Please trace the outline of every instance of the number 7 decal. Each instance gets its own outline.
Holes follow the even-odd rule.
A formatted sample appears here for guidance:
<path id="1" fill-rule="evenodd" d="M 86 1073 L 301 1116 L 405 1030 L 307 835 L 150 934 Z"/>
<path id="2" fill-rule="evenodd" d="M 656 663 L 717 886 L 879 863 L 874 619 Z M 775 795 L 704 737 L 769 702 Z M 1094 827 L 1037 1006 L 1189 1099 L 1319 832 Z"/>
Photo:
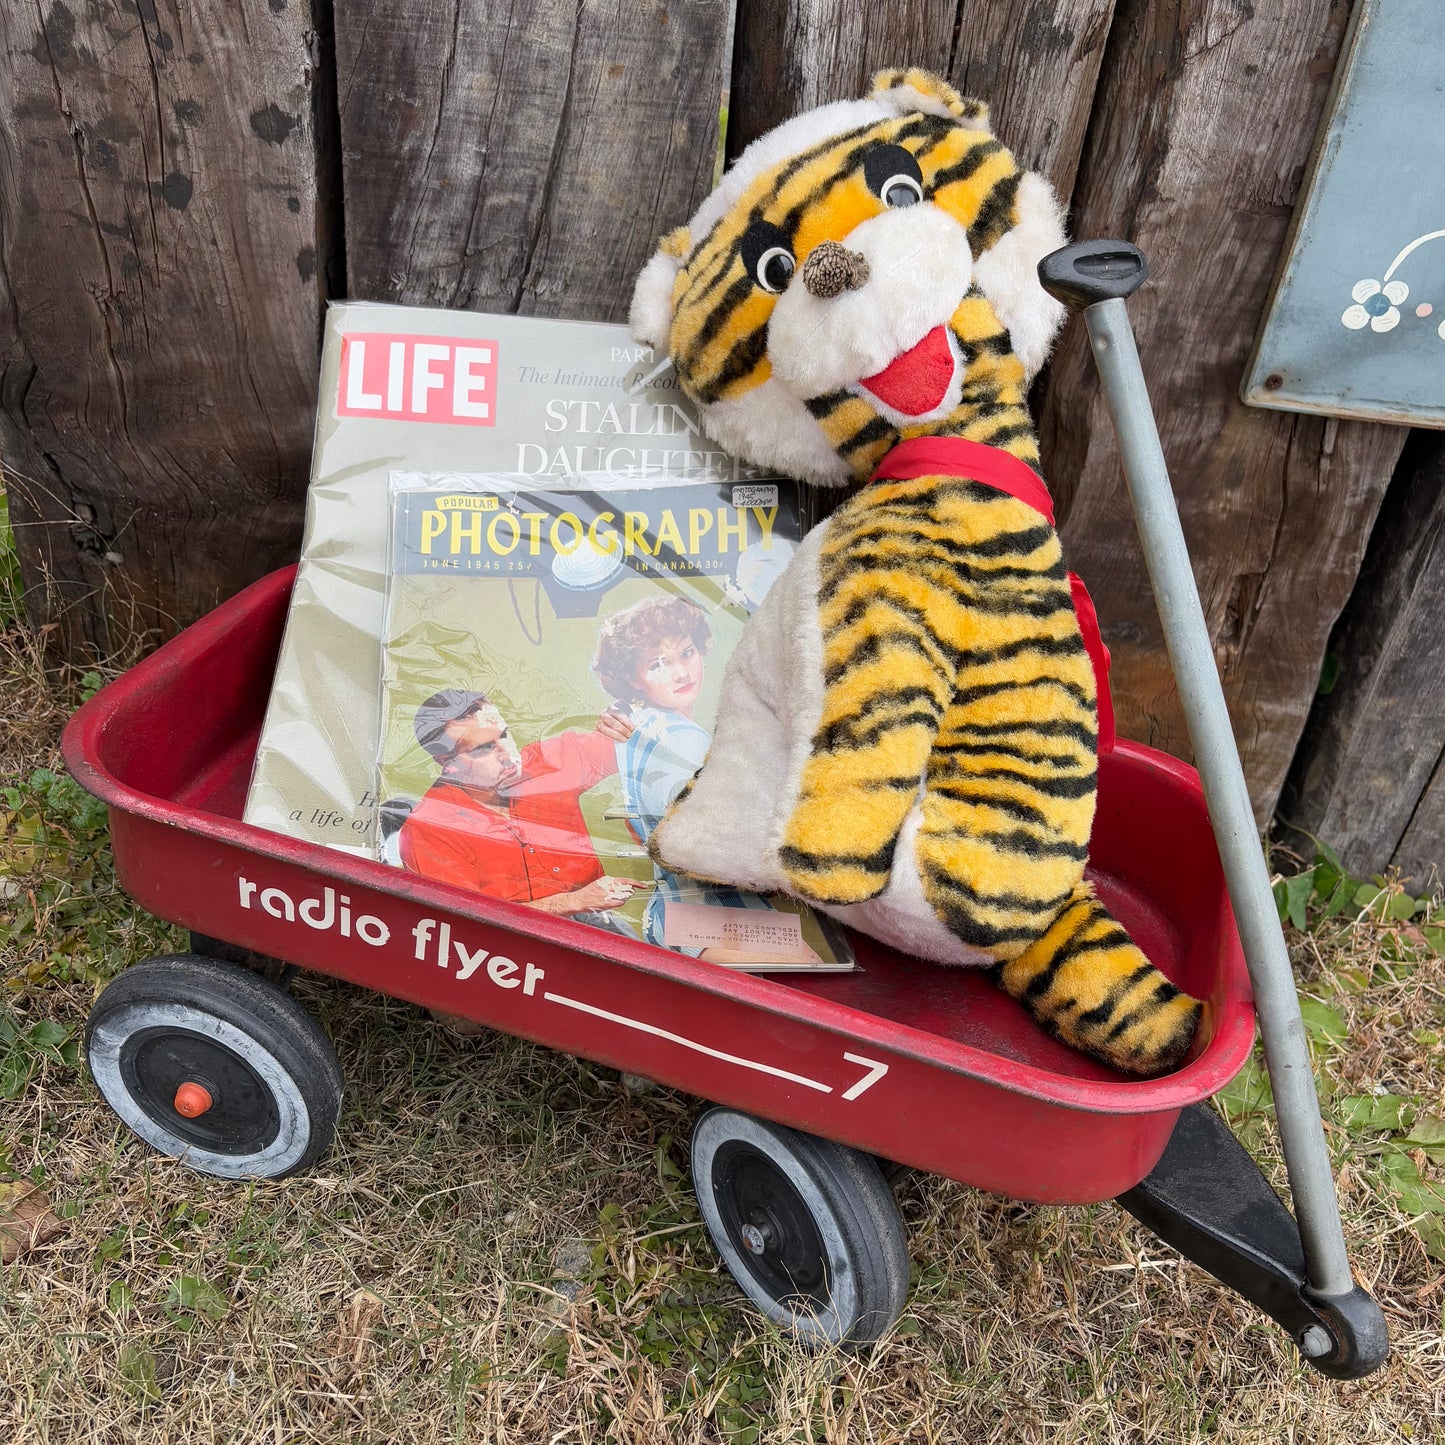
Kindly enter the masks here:
<path id="1" fill-rule="evenodd" d="M 863 1056 L 845 1052 L 844 1057 L 849 1062 L 867 1066 L 870 1072 L 842 1094 L 842 1099 L 846 1101 L 854 1100 L 881 1079 L 889 1071 L 889 1065 Z"/>

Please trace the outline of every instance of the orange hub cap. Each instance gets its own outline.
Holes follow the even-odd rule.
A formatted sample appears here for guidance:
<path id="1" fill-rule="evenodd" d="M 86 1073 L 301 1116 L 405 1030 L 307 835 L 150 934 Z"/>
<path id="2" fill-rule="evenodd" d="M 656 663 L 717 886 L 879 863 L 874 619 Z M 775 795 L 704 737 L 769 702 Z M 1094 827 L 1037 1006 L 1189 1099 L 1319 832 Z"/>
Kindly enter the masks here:
<path id="1" fill-rule="evenodd" d="M 196 1118 L 207 1112 L 213 1105 L 212 1095 L 201 1085 L 193 1082 L 183 1082 L 177 1089 L 173 1103 L 176 1112 L 187 1118 Z"/>

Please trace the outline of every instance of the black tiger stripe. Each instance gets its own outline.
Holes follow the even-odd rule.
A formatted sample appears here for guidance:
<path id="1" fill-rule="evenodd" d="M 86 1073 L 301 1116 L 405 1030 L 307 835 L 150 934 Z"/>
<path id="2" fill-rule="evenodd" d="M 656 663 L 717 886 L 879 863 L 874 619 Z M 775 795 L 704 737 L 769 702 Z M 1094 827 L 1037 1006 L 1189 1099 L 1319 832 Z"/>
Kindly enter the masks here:
<path id="1" fill-rule="evenodd" d="M 1006 443 L 1026 437 L 1033 440 L 1033 429 L 1031 424 L 1024 420 L 1009 423 L 984 432 L 975 438 L 984 444 L 1002 448 Z"/>
<path id="2" fill-rule="evenodd" d="M 1048 719 L 1023 723 L 1010 721 L 990 724 L 969 723 L 969 732 L 977 738 L 1008 736 L 1029 733 L 1045 737 L 1066 737 L 1076 740 L 1092 750 L 1097 747 L 1097 731 L 1071 719 Z"/>
<path id="3" fill-rule="evenodd" d="M 1131 945 L 1132 941 L 1124 930 L 1107 915 L 1102 916 L 1108 921 L 1105 930 L 1101 936 L 1081 940 L 1077 935 L 1064 944 L 1025 988 L 1024 996 L 1029 999 L 1037 999 L 1047 992 L 1064 965 L 1090 953 L 1110 951 Z M 1093 911 L 1099 912 L 1096 903 Z"/>
<path id="4" fill-rule="evenodd" d="M 980 782 L 1009 780 L 1026 784 L 1032 792 L 1053 798 L 1076 799 L 1092 795 L 1097 788 L 1096 774 L 1092 771 L 1086 776 L 1059 776 L 1045 777 L 1004 767 L 974 768 L 956 775 L 961 780 Z M 930 776 L 930 786 L 934 779 Z"/>
<path id="5" fill-rule="evenodd" d="M 940 875 L 937 881 L 955 900 L 963 899 L 971 906 L 1000 913 L 1012 913 L 1053 918 L 1073 892 L 1073 885 L 1051 895 L 1040 896 L 1008 891 L 993 893 L 976 888 L 956 875 Z"/>
<path id="6" fill-rule="evenodd" d="M 778 855 L 781 863 L 791 871 L 807 873 L 821 873 L 838 867 L 855 868 L 865 873 L 886 875 L 891 869 L 896 845 L 895 839 L 890 841 L 872 854 L 852 854 L 844 852 L 810 853 L 789 845 L 781 846 Z"/>
<path id="7" fill-rule="evenodd" d="M 950 185 L 965 181 L 975 174 L 989 158 L 1002 152 L 1004 148 L 1001 143 L 992 137 L 978 141 L 960 159 L 949 166 L 937 171 L 928 179 L 924 192 L 926 200 L 933 200 L 937 193 Z"/>
<path id="8" fill-rule="evenodd" d="M 1037 926 L 991 924 L 961 906 L 942 896 L 935 905 L 949 931 L 967 946 L 986 951 L 995 951 L 1005 946 L 1034 941 L 1040 932 Z"/>
<path id="9" fill-rule="evenodd" d="M 1018 574 L 1012 570 L 997 578 L 989 568 L 969 566 L 946 558 L 910 557 L 900 552 L 872 550 L 860 550 L 854 559 L 860 569 L 866 566 L 881 589 L 892 578 L 904 580 L 923 578 L 941 591 L 952 594 L 961 605 L 980 615 L 1006 615 L 1018 610 L 1042 620 L 1072 608 L 1072 595 L 1062 581 L 1039 573 Z M 857 581 L 862 571 L 854 571 L 829 579 L 819 590 L 818 603 L 825 608 L 839 592 Z M 1008 595 L 995 595 L 1002 590 Z"/>
<path id="10" fill-rule="evenodd" d="M 1097 704 L 1096 697 L 1073 683 L 1047 674 L 1031 679 L 1012 679 L 1001 682 L 980 684 L 961 689 L 955 695 L 955 705 L 964 706 L 1004 692 L 1019 692 L 1037 687 L 1056 687 L 1077 701 L 1083 709 L 1093 710 Z"/>
<path id="11" fill-rule="evenodd" d="M 871 444 L 891 438 L 897 439 L 898 433 L 896 428 L 882 417 L 874 417 L 846 440 L 835 445 L 835 450 L 845 458 Z"/>
<path id="12" fill-rule="evenodd" d="M 971 649 L 960 652 L 959 657 L 961 667 L 982 667 L 1032 654 L 1056 657 L 1079 656 L 1088 652 L 1080 635 L 1072 632 L 1062 637 L 1054 638 L 1043 636 L 1026 637 L 988 649 Z"/>
<path id="13" fill-rule="evenodd" d="M 1154 1015 L 1162 1008 L 1181 996 L 1182 991 L 1166 979 L 1161 979 L 1141 1004 L 1121 1016 L 1105 1037 L 1110 1042 L 1117 1040 L 1130 1030 Z M 1193 1019 L 1186 1017 L 1172 1037 L 1177 1037 L 1186 1030 L 1192 1035 Z"/>
<path id="14" fill-rule="evenodd" d="M 1064 754 L 1038 752 L 1022 747 L 1010 747 L 994 743 L 988 744 L 967 740 L 948 742 L 941 733 L 933 748 L 934 758 L 939 760 L 976 757 L 1010 757 L 1018 761 L 1061 770 L 1072 774 L 1087 771 L 1096 776 L 1097 768 L 1094 753 Z M 949 777 L 967 777 L 967 767 L 946 773 Z M 940 776 L 945 776 L 940 763 Z"/>
<path id="15" fill-rule="evenodd" d="M 986 793 L 978 793 L 966 785 L 968 778 L 956 780 L 934 780 L 930 778 L 927 785 L 928 792 L 948 798 L 962 805 L 990 809 L 1025 823 L 1033 823 L 1048 828 L 1055 827 L 1055 820 L 1042 810 L 1015 798 Z"/>
<path id="16" fill-rule="evenodd" d="M 850 535 L 847 539 L 848 547 L 863 546 L 876 547 L 885 543 L 895 543 L 902 549 L 918 549 L 931 560 L 968 569 L 980 554 L 973 543 L 956 541 L 946 536 L 904 531 L 896 527 L 874 526 Z M 978 580 L 1064 581 L 1068 575 L 1061 555 L 1045 566 L 1009 563 L 973 570 Z M 915 528 L 925 524 L 913 522 Z"/>
<path id="17" fill-rule="evenodd" d="M 718 400 L 731 383 L 748 375 L 755 370 L 765 357 L 767 348 L 766 331 L 754 331 L 732 348 L 721 370 L 715 374 L 707 387 L 697 387 L 700 400 L 711 402 Z"/>
<path id="18" fill-rule="evenodd" d="M 825 684 L 831 685 L 852 668 L 866 662 L 876 660 L 888 647 L 901 648 L 919 655 L 934 669 L 941 672 L 945 670 L 940 663 L 940 653 L 946 658 L 949 650 L 946 644 L 919 634 L 901 632 L 874 634 L 864 639 L 846 656 L 825 665 L 824 674 Z"/>
<path id="19" fill-rule="evenodd" d="M 1021 175 L 1015 171 L 1001 178 L 992 189 L 967 233 L 970 247 L 976 257 L 989 248 L 1010 225 Z"/>
<path id="20" fill-rule="evenodd" d="M 870 723 L 860 725 L 856 719 L 841 719 L 822 728 L 814 736 L 812 743 L 814 747 L 832 752 L 853 751 L 873 747 L 886 733 L 920 725 L 936 728 L 944 706 L 940 704 L 931 709 L 916 708 L 893 717 L 877 719 Z"/>
<path id="21" fill-rule="evenodd" d="M 1043 635 L 1023 638 L 990 648 L 953 650 L 950 655 L 971 666 L 987 665 L 992 662 L 1012 659 L 1032 651 L 1054 656 L 1070 656 L 1085 651 L 1081 636 L 1071 633 L 1063 637 L 1053 639 Z M 827 635 L 833 636 L 848 630 L 864 619 L 876 607 L 883 607 L 922 626 L 931 626 L 924 609 L 907 598 L 897 596 L 880 584 L 876 590 L 852 602 L 838 618 L 826 624 Z"/>
<path id="22" fill-rule="evenodd" d="M 678 359 L 686 366 L 688 357 L 699 357 L 706 348 L 723 330 L 734 309 L 752 293 L 754 282 L 744 274 L 733 281 L 724 296 L 723 302 L 710 313 L 696 335 L 688 341 L 684 355 Z M 697 380 L 688 371 L 689 379 L 698 385 Z"/>
<path id="23" fill-rule="evenodd" d="M 804 403 L 814 418 L 821 421 L 834 412 L 853 397 L 854 393 L 846 389 L 840 389 L 808 400 Z"/>
<path id="24" fill-rule="evenodd" d="M 1008 831 L 988 830 L 977 832 L 960 829 L 930 830 L 930 838 L 955 837 L 973 842 L 982 842 L 1007 852 L 1032 856 L 1068 858 L 1083 862 L 1088 858 L 1088 843 L 1073 843 L 1063 840 L 1044 839 L 1022 828 Z"/>
<path id="25" fill-rule="evenodd" d="M 1050 619 L 1072 610 L 1072 595 L 1066 590 L 1050 584 L 1046 587 L 1012 589 L 1012 595 L 996 596 L 985 588 L 967 589 L 958 602 L 971 613 L 988 616 L 1005 616 L 1023 614 L 1041 621 Z M 931 578 L 921 563 L 910 569 L 895 558 L 865 554 L 858 559 L 867 562 L 881 579 L 889 574 L 917 578 L 921 576 L 930 581 L 941 591 L 955 591 L 946 584 L 952 579 L 946 577 L 941 581 Z M 820 596 L 820 602 L 827 602 L 835 593 L 838 587 L 832 587 L 826 598 Z"/>
<path id="26" fill-rule="evenodd" d="M 1054 530 L 1045 523 L 1038 526 L 1021 530 L 998 533 L 989 538 L 981 538 L 966 545 L 973 558 L 985 559 L 1006 557 L 1011 555 L 1028 556 L 1037 552 L 1055 537 Z M 825 556 L 830 556 L 850 546 L 851 536 L 839 536 L 836 541 L 831 536 L 825 548 Z M 936 521 L 933 525 L 948 525 Z"/>
<path id="27" fill-rule="evenodd" d="M 925 703 L 937 709 L 940 716 L 947 702 L 940 702 L 934 689 L 923 686 L 913 686 L 886 693 L 880 693 L 865 701 L 855 710 L 834 720 L 826 727 L 835 727 L 845 724 L 866 723 L 876 713 L 885 708 L 911 707 L 915 704 Z"/>
<path id="28" fill-rule="evenodd" d="M 1120 1005 L 1132 990 L 1155 971 L 1152 965 L 1142 961 L 1116 981 L 1100 1002 L 1090 1009 L 1077 1013 L 1074 1021 L 1076 1025 L 1094 1029 L 1115 1017 Z"/>

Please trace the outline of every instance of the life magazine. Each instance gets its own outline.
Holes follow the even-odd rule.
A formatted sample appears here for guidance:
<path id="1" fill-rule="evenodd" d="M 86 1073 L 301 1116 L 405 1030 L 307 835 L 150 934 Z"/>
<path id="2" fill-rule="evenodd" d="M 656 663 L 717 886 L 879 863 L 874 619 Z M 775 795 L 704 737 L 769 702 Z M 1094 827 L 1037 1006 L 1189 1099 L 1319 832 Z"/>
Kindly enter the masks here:
<path id="1" fill-rule="evenodd" d="M 624 485 L 661 477 L 742 481 L 757 474 L 701 437 L 692 407 L 671 375 L 643 384 L 657 360 L 619 325 L 363 303 L 340 303 L 327 309 L 307 516 L 301 558 L 244 814 L 246 822 L 313 843 L 374 857 L 376 816 L 377 699 L 389 513 L 388 476 L 400 468 L 528 473 L 559 489 L 579 485 L 582 476 L 604 474 Z"/>
<path id="2" fill-rule="evenodd" d="M 704 885 L 672 873 L 647 855 L 647 840 L 669 805 L 701 766 L 711 740 L 723 671 L 747 620 L 800 541 L 798 486 L 792 482 L 619 485 L 558 489 L 524 476 L 395 472 L 391 478 L 392 528 L 382 643 L 378 857 L 416 873 L 727 965 L 744 968 L 850 969 L 853 956 L 841 929 L 795 900 Z"/>

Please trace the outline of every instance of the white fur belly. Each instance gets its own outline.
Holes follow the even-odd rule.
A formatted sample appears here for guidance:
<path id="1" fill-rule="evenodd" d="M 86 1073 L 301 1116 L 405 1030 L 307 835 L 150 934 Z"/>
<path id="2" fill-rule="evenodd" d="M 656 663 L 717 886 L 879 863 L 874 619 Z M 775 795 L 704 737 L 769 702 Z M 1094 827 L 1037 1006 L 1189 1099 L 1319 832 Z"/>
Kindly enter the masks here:
<path id="1" fill-rule="evenodd" d="M 745 628 L 724 677 L 717 728 L 703 768 L 688 797 L 678 804 L 653 834 L 659 852 L 668 865 L 680 871 L 761 892 L 785 890 L 787 884 L 777 857 L 786 824 L 795 806 L 812 739 L 821 717 L 823 701 L 822 640 L 817 608 L 818 556 L 827 528 L 826 522 L 810 531 Z"/>

